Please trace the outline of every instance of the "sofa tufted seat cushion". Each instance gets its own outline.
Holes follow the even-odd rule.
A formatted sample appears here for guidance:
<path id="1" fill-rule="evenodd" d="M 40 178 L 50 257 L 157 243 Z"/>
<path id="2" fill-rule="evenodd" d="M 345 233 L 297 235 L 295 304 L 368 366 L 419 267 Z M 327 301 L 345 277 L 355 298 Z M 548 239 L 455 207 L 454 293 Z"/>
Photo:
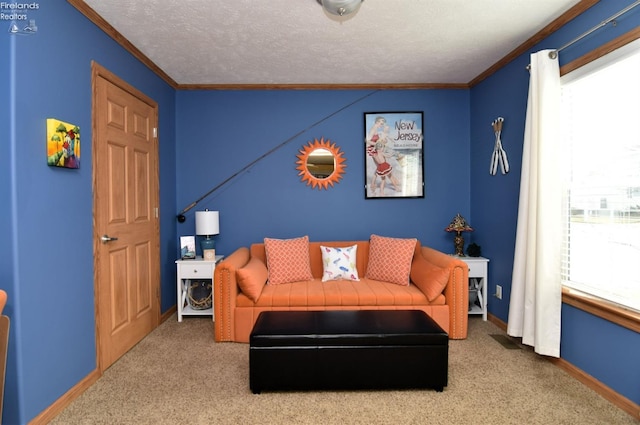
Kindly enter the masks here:
<path id="1" fill-rule="evenodd" d="M 430 302 L 422 291 L 414 285 L 405 286 L 363 278 L 359 281 L 331 281 L 323 282 L 318 278 L 311 281 L 295 282 L 282 285 L 265 285 L 259 299 L 255 303 L 243 293 L 238 294 L 237 307 L 285 307 L 294 306 L 298 307 L 341 306 L 418 306 L 427 304 L 432 305 L 445 305 L 445 298 L 442 294 Z"/>

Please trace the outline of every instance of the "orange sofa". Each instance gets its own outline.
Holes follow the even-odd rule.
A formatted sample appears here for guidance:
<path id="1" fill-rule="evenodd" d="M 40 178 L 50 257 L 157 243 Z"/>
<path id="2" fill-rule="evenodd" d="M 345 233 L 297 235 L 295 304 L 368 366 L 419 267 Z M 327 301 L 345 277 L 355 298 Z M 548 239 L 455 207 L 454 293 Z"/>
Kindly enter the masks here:
<path id="1" fill-rule="evenodd" d="M 262 283 L 257 293 L 244 294 L 239 285 L 239 279 L 243 278 L 243 271 L 249 268 L 258 260 L 267 265 L 265 245 L 261 243 L 239 248 L 217 265 L 214 272 L 214 322 L 215 342 L 229 341 L 248 343 L 251 330 L 260 312 L 276 310 L 330 310 L 398 309 L 422 310 L 435 320 L 448 334 L 450 339 L 464 339 L 467 335 L 468 311 L 468 265 L 457 258 L 428 247 L 422 246 L 417 242 L 411 266 L 411 284 L 406 286 L 363 278 L 367 269 L 369 246 L 369 241 L 334 241 L 330 242 L 309 242 L 310 265 L 314 280 L 275 285 Z M 358 245 L 356 267 L 361 280 L 355 281 L 342 280 L 322 282 L 323 268 L 321 245 L 335 247 Z M 421 281 L 434 270 L 440 270 L 445 289 L 434 295 L 432 290 L 429 297 Z"/>

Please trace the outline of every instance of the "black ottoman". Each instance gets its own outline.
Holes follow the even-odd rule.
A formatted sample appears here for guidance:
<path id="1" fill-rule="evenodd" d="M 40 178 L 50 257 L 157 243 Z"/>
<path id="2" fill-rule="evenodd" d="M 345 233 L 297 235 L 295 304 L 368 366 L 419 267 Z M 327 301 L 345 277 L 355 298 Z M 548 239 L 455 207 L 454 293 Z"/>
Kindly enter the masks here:
<path id="1" fill-rule="evenodd" d="M 312 390 L 432 388 L 439 392 L 447 385 L 448 371 L 448 335 L 425 312 L 414 310 L 361 310 L 357 311 L 277 311 L 261 312 L 250 335 L 250 388 L 254 394 L 266 390 Z"/>

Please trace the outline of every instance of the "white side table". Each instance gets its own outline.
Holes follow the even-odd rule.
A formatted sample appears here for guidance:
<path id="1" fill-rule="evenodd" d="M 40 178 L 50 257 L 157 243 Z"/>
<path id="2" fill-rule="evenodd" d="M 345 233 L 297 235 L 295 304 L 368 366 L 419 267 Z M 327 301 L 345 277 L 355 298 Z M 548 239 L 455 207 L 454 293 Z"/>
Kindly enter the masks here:
<path id="1" fill-rule="evenodd" d="M 488 265 L 489 259 L 482 257 L 465 257 L 456 257 L 468 264 L 469 268 L 469 292 L 478 290 L 478 299 L 481 307 L 475 304 L 471 305 L 469 312 L 470 315 L 482 315 L 485 322 L 487 320 L 488 290 Z"/>
<path id="2" fill-rule="evenodd" d="M 196 257 L 195 259 L 177 260 L 175 262 L 177 266 L 177 310 L 178 322 L 182 322 L 183 316 L 190 315 L 206 315 L 213 316 L 213 290 L 212 293 L 212 307 L 207 309 L 199 310 L 193 309 L 189 304 L 187 299 L 188 295 L 188 290 L 191 280 L 210 280 L 213 287 L 213 276 L 215 265 L 224 257 L 221 255 L 215 255 L 215 261 L 205 260 L 201 257 Z"/>

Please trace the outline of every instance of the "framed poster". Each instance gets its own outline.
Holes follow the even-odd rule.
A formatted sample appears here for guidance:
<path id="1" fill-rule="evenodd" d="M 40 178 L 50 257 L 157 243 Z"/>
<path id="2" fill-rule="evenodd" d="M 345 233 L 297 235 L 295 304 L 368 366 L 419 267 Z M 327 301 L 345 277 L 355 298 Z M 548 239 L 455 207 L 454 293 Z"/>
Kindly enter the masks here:
<path id="1" fill-rule="evenodd" d="M 424 197 L 423 157 L 423 112 L 369 112 L 364 114 L 365 138 L 365 198 L 417 198 Z"/>

